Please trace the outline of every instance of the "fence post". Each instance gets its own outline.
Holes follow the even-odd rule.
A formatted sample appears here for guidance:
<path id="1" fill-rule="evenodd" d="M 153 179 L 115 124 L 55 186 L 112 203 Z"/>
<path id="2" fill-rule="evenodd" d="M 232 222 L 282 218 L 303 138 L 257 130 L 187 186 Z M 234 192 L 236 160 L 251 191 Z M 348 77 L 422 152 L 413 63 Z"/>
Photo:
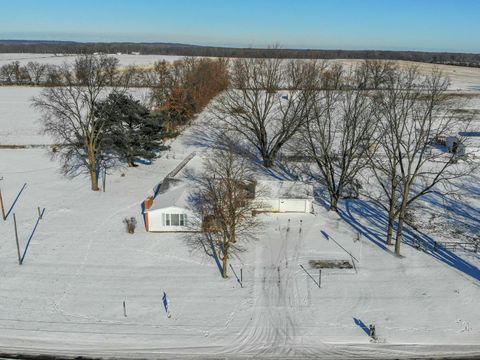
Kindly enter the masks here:
<path id="1" fill-rule="evenodd" d="M 0 190 L 0 203 L 2 214 L 2 216 L 3 220 L 6 220 L 4 205 L 3 200 L 1 189 Z"/>
<path id="2" fill-rule="evenodd" d="M 106 176 L 107 172 L 106 171 L 106 167 L 104 167 L 103 176 L 102 182 L 103 188 L 103 192 L 105 192 L 106 184 Z"/>
<path id="3" fill-rule="evenodd" d="M 321 269 L 319 269 L 319 288 L 321 288 Z"/>
<path id="4" fill-rule="evenodd" d="M 358 274 L 356 267 L 355 262 L 352 255 L 350 253 L 351 257 L 353 266 L 356 273 Z"/>
<path id="5" fill-rule="evenodd" d="M 18 235 L 17 227 L 16 216 L 14 212 L 13 214 L 14 223 L 15 235 L 16 244 L 17 248 L 17 252 L 19 265 L 22 265 L 22 261 L 20 252 L 20 248 L 19 244 Z"/>
<path id="6" fill-rule="evenodd" d="M 230 263 L 229 265 L 230 267 L 237 280 L 237 281 L 241 286 L 241 288 L 243 288 L 243 284 L 242 282 L 237 275 L 232 265 Z"/>

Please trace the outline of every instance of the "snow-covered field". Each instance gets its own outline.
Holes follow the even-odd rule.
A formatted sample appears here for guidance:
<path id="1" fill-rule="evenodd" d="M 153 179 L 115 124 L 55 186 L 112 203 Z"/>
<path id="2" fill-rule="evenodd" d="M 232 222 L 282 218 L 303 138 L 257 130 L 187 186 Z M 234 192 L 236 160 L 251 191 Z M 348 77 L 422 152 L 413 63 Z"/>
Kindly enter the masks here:
<path id="1" fill-rule="evenodd" d="M 49 54 L 38 54 L 16 53 L 0 53 L 0 66 L 14 61 L 18 61 L 22 64 L 26 64 L 30 61 L 33 61 L 45 64 L 59 65 L 65 62 L 69 63 L 74 61 L 77 55 Z M 140 66 L 151 65 L 157 61 L 165 60 L 171 62 L 183 58 L 182 56 L 168 55 L 143 55 L 121 54 L 111 54 L 118 58 L 120 66 L 136 65 Z"/>
<path id="2" fill-rule="evenodd" d="M 50 144 L 54 141 L 48 136 L 41 133 L 41 125 L 39 121 L 39 115 L 37 111 L 31 107 L 31 98 L 38 95 L 42 88 L 30 87 L 0 87 L 0 145 L 27 145 Z"/>
<path id="3" fill-rule="evenodd" d="M 395 258 L 382 242 L 382 216 L 375 207 L 360 201 L 346 202 L 340 216 L 329 213 L 319 204 L 315 204 L 315 214 L 278 214 L 262 215 L 265 225 L 260 240 L 247 244 L 247 251 L 231 262 L 237 273 L 243 268 L 244 288 L 233 277 L 223 280 L 213 259 L 189 247 L 186 234 L 147 233 L 142 227 L 140 204 L 155 185 L 193 150 L 200 150 L 194 138 L 197 128 L 190 128 L 174 141 L 171 151 L 152 164 L 118 171 L 107 178 L 107 192 L 91 192 L 86 178 L 65 179 L 58 171 L 58 163 L 52 162 L 44 149 L 0 150 L 0 185 L 7 210 L 25 181 L 27 185 L 15 207 L 22 249 L 36 221 L 38 206 L 46 209 L 22 265 L 18 266 L 12 213 L 4 223 L 0 218 L 0 353 L 51 354 L 135 358 L 231 358 L 244 357 L 295 358 L 403 358 L 425 356 L 480 356 L 480 259 L 442 251 L 434 254 L 403 244 L 403 258 Z M 50 139 L 39 134 L 38 114 L 29 107 L 29 99 L 40 89 L 19 87 L 0 88 L 0 144 L 50 143 Z M 301 268 L 302 264 L 316 279 L 319 271 L 309 268 L 309 260 L 335 259 L 352 260 L 347 250 L 358 260 L 356 270 L 323 270 L 320 289 Z M 134 215 L 140 223 L 134 236 L 127 234 L 121 220 Z M 375 323 L 380 342 L 372 343 L 362 327 Z M 474 219 L 480 212 L 480 200 L 473 197 L 469 213 Z M 166 316 L 162 303 L 164 290 L 170 298 L 171 319 Z M 123 300 L 126 305 L 126 318 L 123 312 Z"/>

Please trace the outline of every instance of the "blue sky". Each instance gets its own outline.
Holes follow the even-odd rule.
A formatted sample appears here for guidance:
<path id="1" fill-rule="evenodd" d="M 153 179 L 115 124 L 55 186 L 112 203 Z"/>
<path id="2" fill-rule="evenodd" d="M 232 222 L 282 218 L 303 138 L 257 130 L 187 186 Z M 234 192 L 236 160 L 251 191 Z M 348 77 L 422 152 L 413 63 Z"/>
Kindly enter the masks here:
<path id="1" fill-rule="evenodd" d="M 441 51 L 480 52 L 480 0 L 220 0 L 4 0 L 0 0 L 0 39 L 42 39 L 86 41 L 121 41 L 174 42 L 207 45 L 261 47 L 276 43 L 284 47 L 338 49 L 396 49 Z"/>

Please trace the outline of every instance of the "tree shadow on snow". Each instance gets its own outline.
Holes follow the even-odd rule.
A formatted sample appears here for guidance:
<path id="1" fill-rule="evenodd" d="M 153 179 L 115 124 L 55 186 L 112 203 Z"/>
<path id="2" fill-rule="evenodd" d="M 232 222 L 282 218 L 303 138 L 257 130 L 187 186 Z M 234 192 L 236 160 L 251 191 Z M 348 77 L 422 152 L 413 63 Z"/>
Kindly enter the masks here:
<path id="1" fill-rule="evenodd" d="M 201 251 L 207 256 L 213 259 L 219 271 L 221 276 L 223 276 L 223 267 L 218 254 L 215 244 L 214 240 L 210 234 L 201 232 L 203 233 L 199 233 L 189 234 L 184 237 L 188 247 L 194 252 Z"/>
<path id="2" fill-rule="evenodd" d="M 192 217 L 190 226 L 194 232 L 185 234 L 184 240 L 191 253 L 196 253 L 198 252 L 203 254 L 208 258 L 212 258 L 214 261 L 221 275 L 223 276 L 223 267 L 218 254 L 218 247 L 212 234 L 203 231 L 197 232 L 198 230 L 203 228 L 202 219 L 199 217 Z M 199 193 L 195 192 L 189 194 L 187 201 L 189 207 L 194 213 L 201 214 L 202 205 L 202 201 Z M 194 183 L 195 174 L 188 174 L 188 179 Z"/>
<path id="3" fill-rule="evenodd" d="M 447 211 L 452 213 L 461 218 L 467 224 L 471 226 L 476 228 L 480 227 L 480 209 L 474 207 L 467 203 L 461 201 L 457 199 L 447 197 L 440 193 L 436 192 L 433 192 L 423 197 L 423 201 L 427 202 L 431 206 L 435 206 L 441 211 Z"/>
<path id="4" fill-rule="evenodd" d="M 383 250 L 390 254 L 394 254 L 387 246 L 385 238 L 388 221 L 386 215 L 379 206 L 376 206 L 373 202 L 369 201 L 347 199 L 343 201 L 343 207 L 341 204 L 337 212 L 341 218 L 349 224 L 364 237 Z M 367 226 L 358 219 L 361 219 L 369 224 Z"/>
<path id="5" fill-rule="evenodd" d="M 418 230 L 414 231 L 408 227 L 405 231 L 403 243 L 405 243 L 410 246 L 421 250 L 439 260 L 471 277 L 480 282 L 480 269 L 462 258 L 452 251 L 446 249 L 438 244 L 434 239 Z"/>
<path id="6" fill-rule="evenodd" d="M 391 254 L 394 253 L 386 246 L 386 232 L 388 221 L 385 211 L 378 205 L 371 201 L 355 200 L 345 200 L 338 213 L 342 218 L 365 237 L 380 248 Z M 405 226 L 402 243 L 419 250 L 421 250 L 448 265 L 480 282 L 480 269 L 462 258 L 453 252 L 442 247 L 432 238 L 426 234 L 417 230 L 413 230 L 410 226 Z M 472 216 L 466 213 L 465 216 Z"/>

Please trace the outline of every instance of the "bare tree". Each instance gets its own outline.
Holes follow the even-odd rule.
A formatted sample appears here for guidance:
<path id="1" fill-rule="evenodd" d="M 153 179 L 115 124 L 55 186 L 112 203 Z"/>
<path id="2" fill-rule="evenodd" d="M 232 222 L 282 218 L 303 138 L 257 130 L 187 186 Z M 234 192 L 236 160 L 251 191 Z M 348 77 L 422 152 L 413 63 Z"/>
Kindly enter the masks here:
<path id="1" fill-rule="evenodd" d="M 391 76 L 392 72 L 396 70 L 398 67 L 393 61 L 377 60 L 366 60 L 356 67 L 354 74 L 355 81 L 357 86 L 362 89 L 380 89 L 388 84 L 389 77 Z"/>
<path id="2" fill-rule="evenodd" d="M 44 80 L 45 74 L 47 69 L 47 65 L 36 62 L 31 61 L 27 63 L 26 68 L 32 83 L 35 85 L 40 85 Z"/>
<path id="3" fill-rule="evenodd" d="M 65 63 L 58 71 L 64 84 L 60 87 L 52 87 L 44 89 L 38 97 L 33 98 L 33 106 L 43 113 L 42 119 L 45 132 L 53 136 L 59 145 L 58 150 L 54 155 L 61 158 L 63 174 L 74 176 L 86 172 L 90 177 L 92 191 L 98 191 L 98 175 L 101 166 L 107 166 L 110 160 L 108 152 L 103 148 L 104 122 L 98 119 L 95 113 L 95 104 L 103 95 L 106 86 L 111 84 L 112 75 L 115 71 L 115 62 L 105 56 L 84 55 L 76 59 L 73 68 Z"/>
<path id="4" fill-rule="evenodd" d="M 231 87 L 219 97 L 213 108 L 213 113 L 231 130 L 253 146 L 259 153 L 265 167 L 272 167 L 279 151 L 298 131 L 305 122 L 309 112 L 310 98 L 314 93 L 317 86 L 318 72 L 318 63 L 313 61 L 288 61 L 277 59 L 260 59 L 237 59 L 233 62 L 230 75 L 231 81 Z M 283 89 L 289 91 L 279 92 Z"/>
<path id="5" fill-rule="evenodd" d="M 202 236 L 211 238 L 215 247 L 220 255 L 222 263 L 222 276 L 226 279 L 229 259 L 243 249 L 242 245 L 246 240 L 254 239 L 260 225 L 258 218 L 253 215 L 260 205 L 253 201 L 253 186 L 250 166 L 248 160 L 237 156 L 231 151 L 216 150 L 205 162 L 204 170 L 199 176 L 195 176 L 195 181 L 198 186 L 198 190 L 193 197 L 192 204 L 193 209 L 201 220 L 204 234 Z"/>
<path id="6" fill-rule="evenodd" d="M 151 93 L 152 103 L 158 107 L 164 104 L 169 98 L 171 89 L 174 87 L 172 75 L 172 69 L 171 65 L 164 60 L 154 63 L 153 70 L 150 74 L 149 78 L 149 82 L 151 89 Z"/>
<path id="7" fill-rule="evenodd" d="M 21 65 L 19 61 L 14 61 L 4 65 L 0 67 L 0 81 L 9 85 L 22 85 L 29 84 L 31 80 L 29 74 L 24 66 Z"/>
<path id="8" fill-rule="evenodd" d="M 337 211 L 338 202 L 346 190 L 350 191 L 359 186 L 357 175 L 367 165 L 369 157 L 367 153 L 376 145 L 374 137 L 376 126 L 376 122 L 373 115 L 375 110 L 368 93 L 353 86 L 351 90 L 341 90 L 328 86 L 326 90 L 319 91 L 313 101 L 312 111 L 308 121 L 302 132 L 302 143 L 306 145 L 305 151 L 316 164 L 316 170 L 312 174 L 318 181 L 326 186 L 330 200 L 330 210 Z M 336 67 L 328 71 L 330 79 L 335 79 L 336 83 L 348 84 L 345 79 L 339 82 L 343 73 L 348 78 L 350 74 L 340 67 Z"/>
<path id="9" fill-rule="evenodd" d="M 466 175 L 470 170 L 466 163 L 458 162 L 458 155 L 434 148 L 435 139 L 449 135 L 453 135 L 467 126 L 467 122 L 455 115 L 453 110 L 459 107 L 459 97 L 451 96 L 447 93 L 449 82 L 437 69 L 427 76 L 421 75 L 416 67 L 410 67 L 406 69 L 398 69 L 390 75 L 386 89 L 376 93 L 375 98 L 381 139 L 379 151 L 371 157 L 373 173 L 382 194 L 382 205 L 388 213 L 387 244 L 392 245 L 395 220 L 397 224 L 395 243 L 395 253 L 400 256 L 400 248 L 407 211 L 416 200 L 433 191 L 443 189 L 453 180 Z"/>

